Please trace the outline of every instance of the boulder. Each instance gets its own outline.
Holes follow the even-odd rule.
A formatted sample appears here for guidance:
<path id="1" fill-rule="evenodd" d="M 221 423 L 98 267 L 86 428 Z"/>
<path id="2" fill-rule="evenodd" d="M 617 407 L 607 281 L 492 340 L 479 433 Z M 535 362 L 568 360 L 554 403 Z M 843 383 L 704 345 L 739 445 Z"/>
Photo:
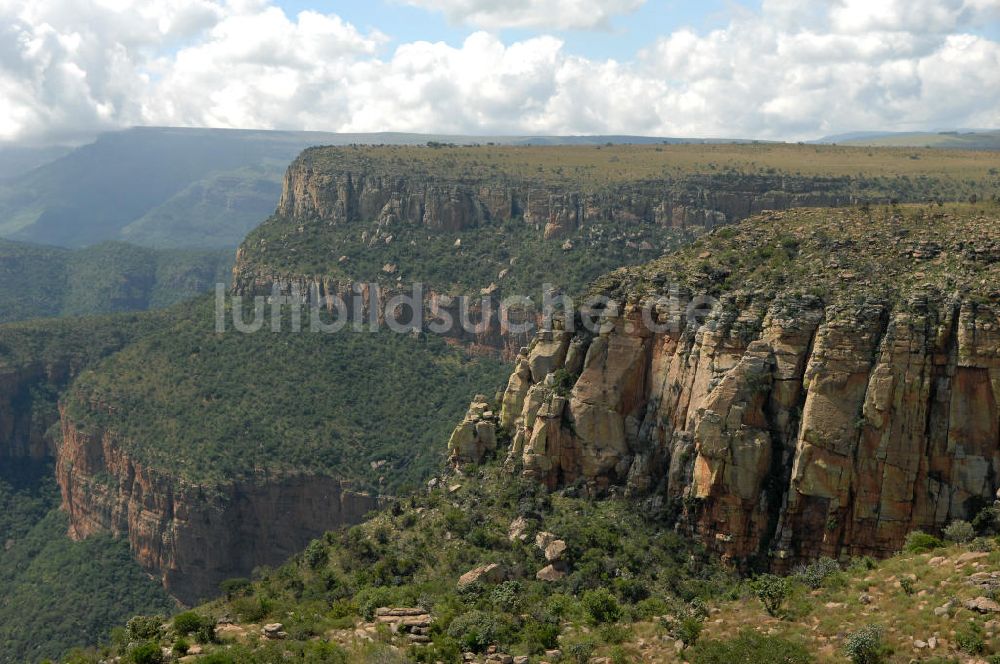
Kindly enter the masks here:
<path id="1" fill-rule="evenodd" d="M 491 563 L 474 568 L 461 576 L 458 582 L 458 587 L 463 588 L 476 583 L 491 584 L 495 584 L 504 580 L 505 574 L 499 564 Z"/>

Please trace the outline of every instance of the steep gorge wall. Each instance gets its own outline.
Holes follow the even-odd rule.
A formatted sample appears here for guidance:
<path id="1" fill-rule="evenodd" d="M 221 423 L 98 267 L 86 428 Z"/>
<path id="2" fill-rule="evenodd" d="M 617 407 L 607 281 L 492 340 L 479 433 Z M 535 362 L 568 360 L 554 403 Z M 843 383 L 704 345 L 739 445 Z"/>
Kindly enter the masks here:
<path id="1" fill-rule="evenodd" d="M 289 220 L 317 220 L 334 224 L 361 222 L 417 224 L 432 230 L 458 231 L 490 222 L 522 217 L 526 223 L 544 226 L 544 238 L 554 238 L 598 220 L 651 223 L 672 227 L 712 227 L 742 219 L 766 209 L 776 210 L 807 206 L 833 206 L 851 204 L 856 198 L 852 191 L 856 183 L 849 177 L 808 177 L 785 175 L 694 175 L 675 180 L 650 180 L 607 185 L 599 191 L 589 191 L 571 184 L 515 183 L 504 177 L 471 181 L 451 181 L 408 173 L 403 166 L 395 173 L 376 170 L 332 170 L 315 166 L 309 158 L 299 158 L 287 170 L 276 215 Z"/>
<path id="2" fill-rule="evenodd" d="M 270 475 L 239 479 L 219 485 L 202 486 L 178 480 L 133 459 L 122 442 L 111 431 L 84 431 L 62 412 L 62 441 L 58 452 L 56 472 L 62 495 L 62 509 L 69 514 L 73 538 L 83 538 L 97 532 L 108 532 L 127 538 L 137 560 L 148 570 L 162 577 L 165 590 L 189 605 L 216 595 L 220 581 L 237 576 L 248 576 L 256 566 L 280 564 L 305 547 L 308 542 L 341 525 L 357 523 L 377 505 L 374 496 L 351 491 L 335 478 L 304 474 Z"/>
<path id="3" fill-rule="evenodd" d="M 715 550 L 741 563 L 768 564 L 779 569 L 816 556 L 888 555 L 899 549 L 907 533 L 918 528 L 936 532 L 953 519 L 970 519 L 1000 486 L 1000 307 L 926 291 L 894 306 L 881 302 L 823 307 L 815 297 L 772 299 L 760 293 L 729 298 L 704 325 L 688 321 L 675 311 L 657 310 L 660 320 L 676 320 L 674 331 L 652 333 L 640 322 L 638 308 L 624 303 L 606 318 L 609 330 L 597 336 L 558 329 L 543 333 L 519 356 L 498 415 L 475 403 L 449 443 L 453 462 L 481 461 L 495 442 L 497 429 L 506 429 L 514 441 L 506 452 L 508 468 L 556 488 L 579 484 L 596 495 L 618 490 L 646 498 L 648 506 L 680 510 L 680 524 Z M 559 376 L 571 376 L 572 389 L 560 388 Z"/>

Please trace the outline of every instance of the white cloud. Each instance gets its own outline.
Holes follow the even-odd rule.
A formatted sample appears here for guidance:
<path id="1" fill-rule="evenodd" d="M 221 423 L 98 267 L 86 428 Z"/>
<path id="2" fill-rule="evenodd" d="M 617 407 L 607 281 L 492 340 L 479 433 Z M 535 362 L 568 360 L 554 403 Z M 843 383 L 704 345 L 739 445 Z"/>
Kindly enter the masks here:
<path id="1" fill-rule="evenodd" d="M 490 29 L 513 28 L 533 28 L 563 30 L 572 29 L 608 29 L 614 16 L 633 12 L 643 5 L 647 0 L 402 0 L 410 5 L 441 12 L 452 22 Z"/>
<path id="2" fill-rule="evenodd" d="M 726 27 L 702 34 L 687 29 L 665 35 L 629 63 L 573 57 L 558 38 L 544 35 L 508 44 L 492 33 L 475 32 L 459 45 L 423 42 L 402 43 L 389 51 L 388 38 L 376 30 L 364 32 L 336 16 L 307 11 L 291 17 L 264 0 L 172 0 L 155 5 L 135 0 L 0 0 L 0 139 L 47 140 L 136 124 L 364 131 L 391 130 L 460 133 L 599 133 L 799 139 L 858 129 L 923 129 L 1000 126 L 1000 44 L 973 32 L 996 13 L 1000 0 L 882 2 L 766 0 L 761 13 L 740 12 Z"/>

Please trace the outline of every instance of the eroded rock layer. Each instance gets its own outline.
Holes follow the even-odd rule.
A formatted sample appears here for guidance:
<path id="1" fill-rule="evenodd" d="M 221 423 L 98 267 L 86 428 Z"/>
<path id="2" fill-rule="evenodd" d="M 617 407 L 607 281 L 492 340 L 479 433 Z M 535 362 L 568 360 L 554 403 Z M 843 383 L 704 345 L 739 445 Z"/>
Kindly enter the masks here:
<path id="1" fill-rule="evenodd" d="M 100 531 L 127 537 L 136 558 L 145 568 L 161 576 L 166 590 L 188 605 L 213 597 L 221 581 L 236 576 L 247 576 L 256 566 L 280 564 L 325 532 L 342 525 L 358 522 L 377 505 L 375 497 L 347 489 L 339 480 L 322 476 L 301 474 L 260 476 L 207 486 L 184 483 L 132 458 L 112 431 L 82 431 L 63 412 L 62 433 L 56 471 L 62 495 L 62 508 L 69 514 L 72 538 L 83 538 Z"/>
<path id="2" fill-rule="evenodd" d="M 599 330 L 582 330 L 580 317 L 539 334 L 518 357 L 495 421 L 483 416 L 488 403 L 472 409 L 453 437 L 451 456 L 456 464 L 485 459 L 491 446 L 472 444 L 509 435 L 508 468 L 554 488 L 580 485 L 596 495 L 621 489 L 679 514 L 678 524 L 736 561 L 780 568 L 818 556 L 888 555 L 898 550 L 910 530 L 939 531 L 953 519 L 971 519 L 1000 486 L 1000 262 L 986 248 L 1000 246 L 997 217 L 966 210 L 951 214 L 912 209 L 875 218 L 858 213 L 805 211 L 755 220 L 709 237 L 698 246 L 638 270 L 618 272 L 597 283 L 595 290 L 611 298 Z M 685 303 L 698 292 L 718 298 L 708 318 L 693 316 Z M 477 433 L 471 444 L 455 444 L 463 427 Z"/>

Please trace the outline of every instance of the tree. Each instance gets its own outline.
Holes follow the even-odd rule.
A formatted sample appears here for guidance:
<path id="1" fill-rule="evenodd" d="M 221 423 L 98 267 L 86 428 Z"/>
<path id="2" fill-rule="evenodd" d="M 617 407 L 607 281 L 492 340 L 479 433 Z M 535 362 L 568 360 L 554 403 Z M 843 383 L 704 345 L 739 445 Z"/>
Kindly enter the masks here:
<path id="1" fill-rule="evenodd" d="M 767 613 L 772 616 L 777 616 L 781 607 L 791 592 L 791 583 L 785 578 L 770 574 L 764 574 L 753 580 L 750 585 L 750 589 L 753 595 L 762 602 Z"/>

